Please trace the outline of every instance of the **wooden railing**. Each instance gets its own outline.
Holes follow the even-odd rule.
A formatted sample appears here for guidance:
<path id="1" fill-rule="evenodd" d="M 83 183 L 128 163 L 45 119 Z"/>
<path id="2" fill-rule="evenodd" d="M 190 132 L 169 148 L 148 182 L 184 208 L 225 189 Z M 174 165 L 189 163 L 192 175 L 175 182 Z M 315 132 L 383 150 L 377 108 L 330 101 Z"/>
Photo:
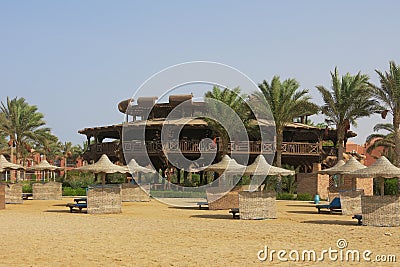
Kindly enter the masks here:
<path id="1" fill-rule="evenodd" d="M 184 154 L 197 153 L 203 152 L 203 153 L 219 151 L 220 143 L 206 142 L 201 142 L 197 140 L 183 140 L 179 141 L 168 141 L 164 143 L 164 151 L 168 153 L 178 152 L 179 151 Z M 228 145 L 228 151 L 237 153 L 270 154 L 275 152 L 273 143 L 257 141 L 241 141 L 239 142 L 230 142 Z M 161 141 L 123 141 L 123 151 L 129 153 L 147 153 L 152 154 L 161 153 L 163 150 L 163 146 Z M 322 152 L 318 143 L 285 142 L 282 145 L 282 154 L 293 155 L 310 155 L 317 156 Z"/>

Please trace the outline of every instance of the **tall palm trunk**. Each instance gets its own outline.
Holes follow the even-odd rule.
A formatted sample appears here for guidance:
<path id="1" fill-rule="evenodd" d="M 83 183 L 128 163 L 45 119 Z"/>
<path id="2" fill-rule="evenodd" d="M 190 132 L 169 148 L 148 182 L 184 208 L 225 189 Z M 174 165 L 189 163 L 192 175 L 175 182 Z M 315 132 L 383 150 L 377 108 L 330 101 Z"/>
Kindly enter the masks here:
<path id="1" fill-rule="evenodd" d="M 395 164 L 398 168 L 400 165 L 400 128 L 399 130 L 400 122 L 400 112 L 394 112 L 393 119 L 393 124 L 395 136 Z M 398 179 L 398 190 L 400 193 L 400 176 Z"/>
<path id="2" fill-rule="evenodd" d="M 343 159 L 344 147 L 345 130 L 345 126 L 341 125 L 337 125 L 337 136 L 338 154 L 338 160 L 342 160 Z"/>
<path id="3" fill-rule="evenodd" d="M 277 167 L 281 167 L 282 163 L 282 152 L 283 134 L 283 129 L 277 129 L 276 144 L 276 165 Z"/>
<path id="4" fill-rule="evenodd" d="M 64 179 L 68 178 L 67 177 L 67 157 L 64 157 Z"/>

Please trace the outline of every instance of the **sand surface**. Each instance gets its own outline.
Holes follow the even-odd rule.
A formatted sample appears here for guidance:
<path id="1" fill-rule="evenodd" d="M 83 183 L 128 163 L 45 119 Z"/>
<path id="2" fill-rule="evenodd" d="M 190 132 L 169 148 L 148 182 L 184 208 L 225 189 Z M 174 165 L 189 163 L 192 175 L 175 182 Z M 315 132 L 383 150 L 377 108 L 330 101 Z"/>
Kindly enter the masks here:
<path id="1" fill-rule="evenodd" d="M 349 216 L 325 214 L 317 214 L 315 206 L 311 202 L 278 201 L 278 219 L 250 221 L 232 219 L 228 211 L 216 211 L 171 207 L 154 200 L 143 203 L 123 203 L 122 214 L 106 215 L 70 214 L 64 203 L 72 202 L 71 197 L 57 201 L 28 200 L 19 205 L 6 205 L 6 210 L 0 210 L 0 235 L 1 239 L 0 266 L 271 266 L 400 266 L 400 227 L 389 228 L 357 226 L 355 221 Z M 337 239 L 345 239 L 348 245 L 346 250 L 372 250 L 372 260 L 377 254 L 397 255 L 397 263 L 344 262 L 330 260 L 326 255 L 324 262 L 280 262 L 275 254 L 273 260 L 260 261 L 257 257 L 257 253 L 266 246 L 271 250 L 301 251 L 313 249 L 318 253 L 325 249 L 337 249 Z"/>

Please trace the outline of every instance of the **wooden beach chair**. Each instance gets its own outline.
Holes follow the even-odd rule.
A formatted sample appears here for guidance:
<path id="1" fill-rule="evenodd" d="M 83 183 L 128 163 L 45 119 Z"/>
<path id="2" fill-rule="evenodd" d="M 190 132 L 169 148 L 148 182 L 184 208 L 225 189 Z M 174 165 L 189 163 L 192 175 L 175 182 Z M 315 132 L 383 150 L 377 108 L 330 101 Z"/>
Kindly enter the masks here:
<path id="1" fill-rule="evenodd" d="M 357 214 L 353 216 L 352 219 L 357 219 L 358 221 L 358 225 L 362 225 L 362 215 L 361 214 Z"/>
<path id="2" fill-rule="evenodd" d="M 74 198 L 74 202 L 76 203 L 67 203 L 66 206 L 70 208 L 70 211 L 72 214 L 73 210 L 79 210 L 79 212 L 82 212 L 82 209 L 85 208 L 87 209 L 87 198 L 85 197 L 81 197 L 83 198 Z"/>
<path id="3" fill-rule="evenodd" d="M 341 212 L 341 204 L 340 199 L 339 197 L 335 197 L 329 204 L 321 205 L 316 205 L 317 210 L 318 208 L 318 213 L 321 213 L 321 209 L 328 209 L 332 215 L 333 210 L 334 211 Z"/>

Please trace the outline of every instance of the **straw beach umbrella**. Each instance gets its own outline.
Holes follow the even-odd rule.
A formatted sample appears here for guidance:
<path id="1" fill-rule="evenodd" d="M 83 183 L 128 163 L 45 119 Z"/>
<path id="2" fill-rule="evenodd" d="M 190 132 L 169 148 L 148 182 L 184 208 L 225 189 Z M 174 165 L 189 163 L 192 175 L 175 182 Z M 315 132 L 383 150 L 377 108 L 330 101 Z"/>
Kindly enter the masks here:
<path id="1" fill-rule="evenodd" d="M 392 164 L 385 156 L 381 156 L 375 163 L 370 166 L 350 173 L 350 175 L 354 177 L 365 178 L 373 177 L 374 178 L 381 178 L 380 183 L 381 195 L 384 195 L 384 178 L 391 178 L 400 177 L 400 168 L 397 167 Z"/>
<path id="2" fill-rule="evenodd" d="M 54 172 L 56 170 L 62 169 L 62 168 L 52 165 L 46 160 L 44 159 L 38 164 L 34 166 L 28 168 L 29 171 L 50 171 Z M 55 180 L 55 176 L 54 174 L 54 178 Z"/>
<path id="3" fill-rule="evenodd" d="M 157 172 L 153 169 L 152 169 L 145 167 L 141 166 L 137 163 L 135 159 L 131 159 L 127 166 L 126 167 L 128 168 L 128 172 L 133 173 L 137 172 L 148 173 L 154 173 Z"/>
<path id="4" fill-rule="evenodd" d="M 103 174 L 102 179 L 103 186 L 105 183 L 105 176 L 106 174 L 117 173 L 117 172 L 122 173 L 129 173 L 129 169 L 125 166 L 120 166 L 115 164 L 110 161 L 106 154 L 103 154 L 100 158 L 96 163 L 79 167 L 74 169 L 75 170 L 85 172 L 91 172 L 97 174 Z"/>
<path id="5" fill-rule="evenodd" d="M 336 168 L 336 173 L 339 174 L 348 174 L 354 171 L 366 168 L 366 166 L 362 164 L 353 157 L 351 157 L 345 164 Z"/>
<path id="6" fill-rule="evenodd" d="M 136 173 L 138 177 L 138 181 L 136 182 L 140 182 L 141 180 L 141 173 L 157 173 L 157 171 L 151 168 L 144 167 L 139 165 L 136 161 L 136 160 L 132 158 L 126 167 L 127 169 L 127 173 L 130 173 L 132 176 L 133 178 L 133 174 Z"/>
<path id="7" fill-rule="evenodd" d="M 265 176 L 271 175 L 275 175 L 279 176 L 279 181 L 281 176 L 295 175 L 295 171 L 273 166 L 268 163 L 263 155 L 258 155 L 254 162 L 250 165 L 246 167 L 245 174 L 252 175 L 253 175 L 250 185 L 249 189 L 252 190 L 253 187 L 257 187 L 262 183 L 265 178 Z M 253 177 L 257 175 L 258 178 Z"/>
<path id="8" fill-rule="evenodd" d="M 327 174 L 332 175 L 337 174 L 337 168 L 342 166 L 346 163 L 342 160 L 339 160 L 333 167 L 318 171 L 319 174 Z"/>
<path id="9" fill-rule="evenodd" d="M 25 170 L 25 167 L 21 165 L 12 163 L 7 160 L 4 156 L 5 155 L 0 155 L 0 172 L 3 172 L 7 170 Z M 6 174 L 6 182 L 7 180 L 7 172 Z"/>
<path id="10" fill-rule="evenodd" d="M 222 173 L 226 171 L 226 172 L 235 173 L 239 173 L 244 171 L 246 167 L 247 166 L 242 165 L 237 163 L 236 160 L 231 158 L 227 155 L 225 155 L 220 162 L 213 164 L 205 168 L 206 171 L 213 171 L 221 174 Z"/>
<path id="11" fill-rule="evenodd" d="M 263 155 L 258 155 L 254 162 L 250 165 L 246 167 L 245 172 L 245 174 L 256 175 L 279 175 L 283 176 L 294 175 L 295 171 L 273 166 L 268 163 Z"/>

